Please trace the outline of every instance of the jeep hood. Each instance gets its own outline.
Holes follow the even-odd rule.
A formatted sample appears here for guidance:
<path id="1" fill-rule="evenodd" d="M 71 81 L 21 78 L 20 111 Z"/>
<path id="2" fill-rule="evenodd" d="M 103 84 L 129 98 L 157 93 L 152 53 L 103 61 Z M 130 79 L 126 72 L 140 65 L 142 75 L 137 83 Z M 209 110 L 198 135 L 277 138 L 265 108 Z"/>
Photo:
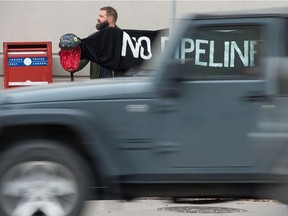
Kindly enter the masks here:
<path id="1" fill-rule="evenodd" d="M 9 104 L 32 103 L 50 102 L 65 101 L 71 101 L 96 100 L 103 99 L 107 100 L 112 99 L 123 99 L 136 98 L 138 99 L 150 97 L 153 89 L 152 84 L 151 77 L 127 77 L 123 78 L 100 79 L 83 81 L 78 81 L 66 83 L 56 83 L 50 84 L 46 86 L 28 87 L 20 87 L 16 89 L 12 89 L 4 90 L 0 95 L 0 104 Z"/>

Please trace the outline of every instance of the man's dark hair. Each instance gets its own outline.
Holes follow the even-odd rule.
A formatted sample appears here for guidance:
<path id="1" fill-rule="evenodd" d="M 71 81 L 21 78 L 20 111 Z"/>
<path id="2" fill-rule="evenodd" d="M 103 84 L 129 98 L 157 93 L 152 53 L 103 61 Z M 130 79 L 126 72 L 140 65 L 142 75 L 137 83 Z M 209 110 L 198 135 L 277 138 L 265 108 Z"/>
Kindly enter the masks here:
<path id="1" fill-rule="evenodd" d="M 106 11 L 107 16 L 109 16 L 113 17 L 113 18 L 115 22 L 115 24 L 118 18 L 118 14 L 116 10 L 112 7 L 110 6 L 105 6 L 107 7 L 103 7 L 99 9 L 102 10 Z"/>

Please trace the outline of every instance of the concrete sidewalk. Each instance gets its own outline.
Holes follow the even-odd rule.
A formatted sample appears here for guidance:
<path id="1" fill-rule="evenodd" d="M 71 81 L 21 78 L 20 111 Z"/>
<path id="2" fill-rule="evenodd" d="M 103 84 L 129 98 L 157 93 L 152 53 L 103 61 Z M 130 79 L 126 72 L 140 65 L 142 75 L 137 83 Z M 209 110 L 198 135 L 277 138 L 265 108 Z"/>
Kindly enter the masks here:
<path id="1" fill-rule="evenodd" d="M 167 216 L 180 215 L 184 216 L 189 214 L 205 216 L 217 215 L 234 216 L 284 216 L 288 215 L 288 209 L 286 205 L 272 200 L 235 200 L 224 202 L 210 202 L 188 201 L 180 203 L 173 203 L 169 200 L 162 200 L 140 199 L 130 202 L 106 201 L 91 201 L 86 203 L 86 206 L 82 216 L 136 216 Z"/>

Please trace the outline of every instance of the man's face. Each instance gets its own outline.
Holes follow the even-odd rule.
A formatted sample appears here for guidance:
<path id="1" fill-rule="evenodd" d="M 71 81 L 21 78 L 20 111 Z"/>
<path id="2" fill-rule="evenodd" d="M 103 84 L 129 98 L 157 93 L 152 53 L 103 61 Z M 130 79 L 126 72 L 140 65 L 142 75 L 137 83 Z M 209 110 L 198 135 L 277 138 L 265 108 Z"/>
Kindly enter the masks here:
<path id="1" fill-rule="evenodd" d="M 96 27 L 97 30 L 100 30 L 109 26 L 108 17 L 106 13 L 106 11 L 102 10 L 100 10 L 99 13 L 97 20 Z"/>

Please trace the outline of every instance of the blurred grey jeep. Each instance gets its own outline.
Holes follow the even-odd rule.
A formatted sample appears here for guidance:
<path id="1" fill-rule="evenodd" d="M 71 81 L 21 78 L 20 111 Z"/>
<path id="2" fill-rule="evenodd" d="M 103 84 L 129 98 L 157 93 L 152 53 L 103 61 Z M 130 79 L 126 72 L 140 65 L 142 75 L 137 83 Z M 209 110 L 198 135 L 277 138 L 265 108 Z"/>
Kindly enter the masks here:
<path id="1" fill-rule="evenodd" d="M 168 44 L 156 60 L 145 66 L 131 77 L 95 80 L 81 82 L 54 84 L 44 87 L 21 88 L 2 92 L 0 98 L 0 216 L 34 216 L 38 214 L 49 216 L 79 216 L 84 201 L 88 199 L 130 199 L 150 196 L 180 198 L 186 197 L 255 198 L 263 198 L 276 199 L 284 203 L 288 201 L 288 82 L 288 9 L 232 13 L 192 15 L 179 20 L 170 37 L 159 37 L 164 44 Z"/>

